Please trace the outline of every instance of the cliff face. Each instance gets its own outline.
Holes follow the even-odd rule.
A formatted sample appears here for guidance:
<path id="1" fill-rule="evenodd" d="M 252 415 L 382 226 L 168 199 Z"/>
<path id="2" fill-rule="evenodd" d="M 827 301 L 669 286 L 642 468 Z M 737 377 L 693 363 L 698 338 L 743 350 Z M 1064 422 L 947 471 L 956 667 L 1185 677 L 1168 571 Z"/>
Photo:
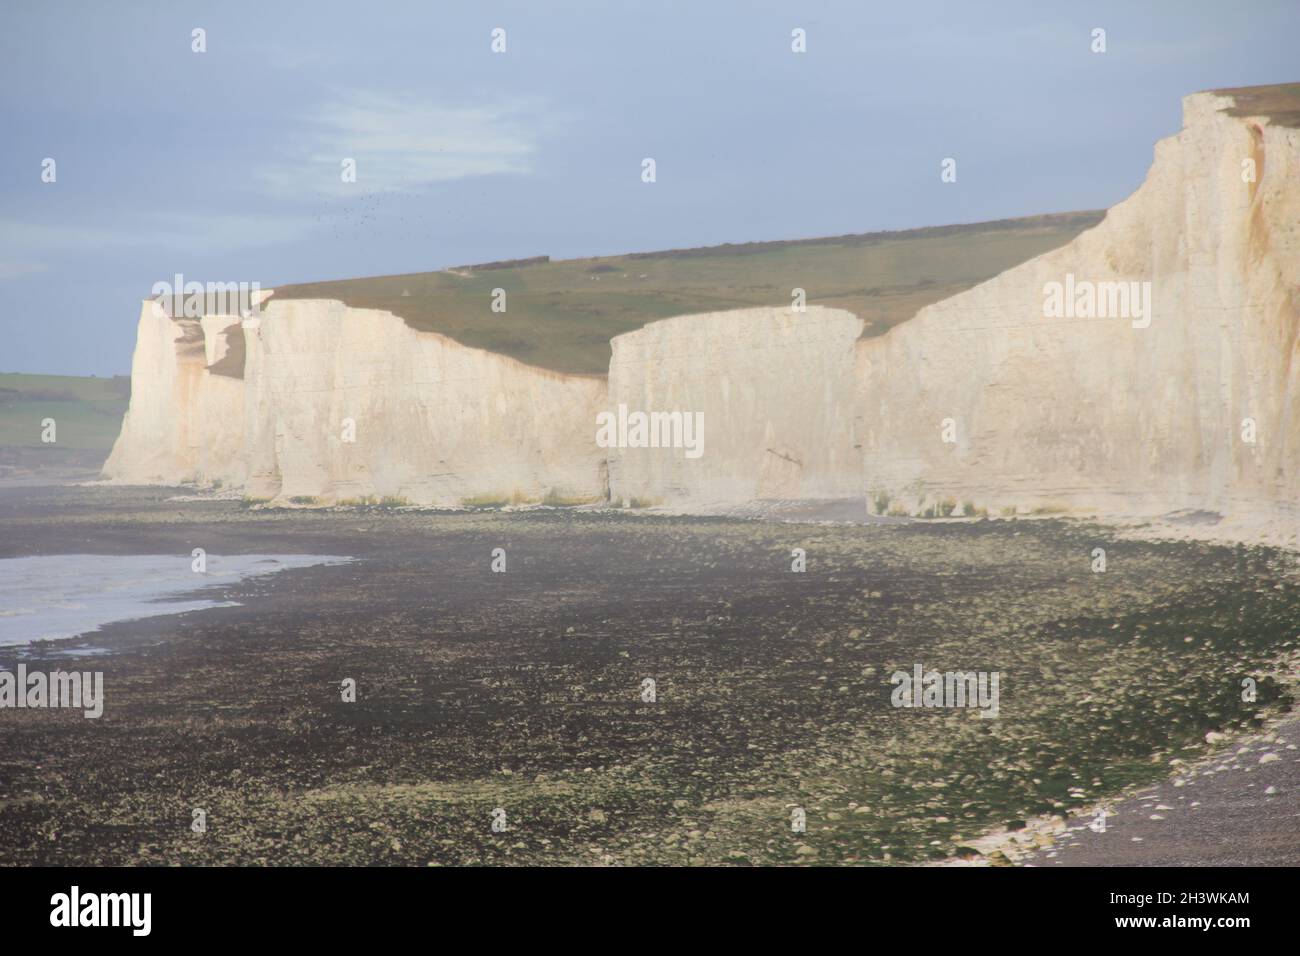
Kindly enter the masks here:
<path id="1" fill-rule="evenodd" d="M 951 497 L 989 505 L 1164 509 L 1199 507 L 1228 511 L 1300 501 L 1300 357 L 1297 282 L 1300 262 L 1300 131 L 1259 117 L 1231 116 L 1232 99 L 1210 93 L 1185 98 L 1183 132 L 1158 143 L 1151 172 L 1136 194 L 1110 210 L 1101 224 L 1064 246 L 937 304 L 882 337 L 858 344 L 866 487 L 890 492 L 905 504 Z M 1150 314 L 1101 317 L 1096 307 L 1119 282 L 1150 283 Z M 1075 317 L 1057 317 L 1045 305 L 1052 282 L 1076 288 Z M 1089 318 L 1084 290 L 1090 286 L 1098 295 Z M 1255 182 L 1243 181 L 1247 159 L 1254 163 Z"/>
<path id="2" fill-rule="evenodd" d="M 133 361 L 130 404 L 118 438 L 103 468 L 104 476 L 124 482 L 145 484 L 219 480 L 238 483 L 244 474 L 242 453 L 243 381 L 209 370 L 227 357 L 230 336 L 239 336 L 239 317 L 207 316 L 202 319 L 171 318 L 150 300 L 142 302 Z"/>
<path id="3" fill-rule="evenodd" d="M 372 495 L 402 497 L 414 502 L 453 505 L 472 499 L 509 500 L 512 496 L 536 500 L 548 494 L 577 499 L 604 498 L 602 461 L 594 442 L 594 418 L 605 392 L 600 378 L 546 372 L 486 351 L 464 347 L 438 334 L 416 331 L 388 312 L 348 308 L 337 302 L 303 300 L 271 302 L 256 329 L 249 332 L 244 443 L 248 460 L 250 494 L 271 497 L 310 496 L 343 499 Z"/>
<path id="4" fill-rule="evenodd" d="M 326 501 L 389 496 L 423 504 L 454 505 L 470 500 L 539 499 L 549 494 L 580 500 L 605 497 L 604 462 L 594 442 L 594 418 L 606 395 L 603 379 L 547 372 L 425 332 L 417 332 L 387 312 L 348 309 L 336 301 L 269 301 L 255 321 L 215 316 L 186 320 L 156 314 L 150 301 L 143 307 L 134 361 L 132 404 L 104 473 L 109 479 L 133 483 L 218 482 L 244 488 L 250 496 L 273 498 L 313 497 Z M 227 362 L 234 352 L 243 362 Z"/>
<path id="5" fill-rule="evenodd" d="M 432 504 L 541 498 L 639 500 L 704 509 L 758 500 L 854 497 L 910 513 L 946 499 L 992 508 L 1083 508 L 1110 513 L 1202 508 L 1230 513 L 1270 513 L 1300 529 L 1300 131 L 1275 112 L 1251 116 L 1248 97 L 1206 93 L 1185 98 L 1183 131 L 1157 144 L 1154 164 L 1140 189 L 1073 241 L 935 304 L 878 338 L 862 339 L 860 318 L 842 310 L 757 308 L 666 319 L 614 338 L 608 379 L 547 371 L 413 327 L 390 313 L 323 300 L 271 300 L 255 325 L 220 316 L 178 321 L 143 310 L 134 363 L 131 407 L 105 473 L 116 480 L 136 482 L 222 481 L 263 497 L 339 500 L 384 494 Z M 695 449 L 598 441 L 598 416 L 657 412 L 701 421 Z"/>
<path id="6" fill-rule="evenodd" d="M 640 411 L 699 413 L 704 430 L 696 458 L 684 448 L 629 447 L 608 449 L 610 498 L 705 506 L 771 499 L 855 497 L 861 493 L 861 461 L 854 432 L 856 393 L 853 345 L 863 330 L 862 320 L 843 310 L 811 306 L 801 313 L 785 309 L 750 309 L 666 319 L 613 339 L 609 381 L 609 407 Z"/>

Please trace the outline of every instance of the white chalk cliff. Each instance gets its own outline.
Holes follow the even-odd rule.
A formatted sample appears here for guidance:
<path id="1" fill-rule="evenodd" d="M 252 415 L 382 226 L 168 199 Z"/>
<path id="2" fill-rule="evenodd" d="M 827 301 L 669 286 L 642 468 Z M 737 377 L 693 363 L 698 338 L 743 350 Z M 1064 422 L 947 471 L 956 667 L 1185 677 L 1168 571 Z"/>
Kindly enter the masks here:
<path id="1" fill-rule="evenodd" d="M 1109 210 L 1103 222 L 1067 244 L 927 308 L 883 337 L 858 343 L 866 486 L 911 499 L 957 497 L 993 505 L 1052 507 L 1238 510 L 1277 505 L 1295 521 L 1300 477 L 1300 130 L 1256 118 L 1230 116 L 1231 98 L 1206 92 L 1184 98 L 1184 130 L 1158 143 L 1149 176 L 1131 197 Z M 1151 282 L 1151 315 L 1140 318 L 1064 318 L 1045 315 L 1045 288 L 1071 277 L 1078 283 Z M 943 442 L 944 419 L 951 419 L 955 441 Z"/>
<path id="2" fill-rule="evenodd" d="M 604 499 L 604 461 L 594 443 L 594 417 L 604 401 L 605 383 L 599 377 L 557 374 L 413 328 L 389 312 L 348 308 L 335 301 L 270 299 L 255 319 L 207 316 L 201 320 L 168 318 L 144 302 L 133 366 L 131 402 L 122 432 L 104 469 L 106 476 L 125 483 L 215 483 L 244 488 L 250 496 L 276 499 L 311 498 L 326 501 L 387 497 L 418 503 L 454 505 L 470 500 L 535 500 L 551 493 L 567 500 Z M 237 378 L 219 364 L 232 338 L 245 356 Z"/>
<path id="3" fill-rule="evenodd" d="M 842 310 L 761 308 L 665 319 L 614 339 L 608 378 L 554 373 L 413 328 L 391 313 L 351 308 L 330 300 L 268 300 L 255 323 L 219 316 L 174 321 L 144 304 L 134 359 L 131 405 L 104 475 L 130 483 L 219 482 L 268 499 L 307 496 L 325 502 L 381 495 L 446 506 L 477 500 L 641 500 L 706 508 L 772 498 L 886 498 L 909 512 L 945 498 L 989 507 L 1253 511 L 1300 523 L 1300 130 L 1261 116 L 1230 115 L 1231 96 L 1203 92 L 1184 99 L 1184 130 L 1160 142 L 1144 185 L 1076 240 L 922 310 L 881 337 L 861 340 L 862 321 Z M 704 413 L 703 453 L 694 459 L 679 448 L 602 448 L 597 445 L 596 415 L 618 408 Z M 1150 314 L 1101 317 L 1053 315 L 1045 306 L 1045 288 L 1067 282 L 1073 287 L 1150 282 Z"/>
<path id="4" fill-rule="evenodd" d="M 785 309 L 748 309 L 671 318 L 613 338 L 609 380 L 609 404 L 636 410 L 689 411 L 703 413 L 702 454 L 692 459 L 680 448 L 610 448 L 608 452 L 611 499 L 689 503 L 702 507 L 765 499 L 842 498 L 861 495 L 861 453 L 853 430 L 857 398 L 853 348 L 864 327 L 861 320 L 847 311 L 809 305 L 803 313 Z"/>

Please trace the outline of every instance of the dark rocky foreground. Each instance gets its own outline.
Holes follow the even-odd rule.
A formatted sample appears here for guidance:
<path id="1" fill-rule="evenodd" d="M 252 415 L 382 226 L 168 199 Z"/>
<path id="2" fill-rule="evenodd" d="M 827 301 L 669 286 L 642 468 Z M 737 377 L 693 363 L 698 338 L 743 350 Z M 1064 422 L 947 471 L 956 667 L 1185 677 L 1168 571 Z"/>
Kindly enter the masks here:
<path id="1" fill-rule="evenodd" d="M 172 501 L 165 490 L 0 489 L 0 555 L 167 553 L 319 553 L 355 555 L 354 565 L 293 570 L 229 589 L 244 605 L 117 625 L 92 638 L 113 653 L 81 658 L 64 653 L 79 642 L 0 651 L 0 667 L 103 669 L 107 702 L 102 720 L 62 711 L 0 710 L 0 863 L 355 863 L 915 863 L 951 856 L 985 830 L 1045 813 L 1063 813 L 1169 776 L 1170 761 L 1200 757 L 1207 731 L 1250 729 L 1291 706 L 1290 691 L 1271 666 L 1300 647 L 1300 578 L 1293 557 L 1264 549 L 1112 540 L 1107 530 L 1057 521 L 828 526 L 551 511 L 512 514 L 248 509 L 233 501 Z M 969 710 L 892 708 L 890 673 L 914 666 L 1001 673 L 1000 717 L 988 720 Z M 1259 701 L 1241 702 L 1240 679 L 1257 676 Z M 791 548 L 807 550 L 807 573 L 791 573 Z M 1108 571 L 1092 573 L 1092 548 L 1107 548 Z M 192 809 L 207 811 L 207 833 L 190 832 Z M 491 573 L 491 550 L 505 548 L 507 573 Z M 341 701 L 342 679 L 357 680 L 357 702 Z M 793 809 L 805 810 L 807 833 L 791 832 Z M 657 702 L 642 701 L 643 679 L 656 680 Z M 506 832 L 492 830 L 493 809 L 505 810 Z"/>

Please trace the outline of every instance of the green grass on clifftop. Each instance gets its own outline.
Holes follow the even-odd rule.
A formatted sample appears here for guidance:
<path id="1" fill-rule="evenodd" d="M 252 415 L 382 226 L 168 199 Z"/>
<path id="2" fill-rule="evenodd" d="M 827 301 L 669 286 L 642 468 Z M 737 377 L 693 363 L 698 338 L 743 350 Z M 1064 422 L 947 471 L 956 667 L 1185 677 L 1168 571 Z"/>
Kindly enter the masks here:
<path id="1" fill-rule="evenodd" d="M 1089 211 L 970 224 L 803 240 L 762 242 L 583 259 L 486 264 L 444 271 L 277 286 L 276 299 L 337 299 L 352 307 L 388 310 L 415 328 L 444 334 L 465 345 L 498 352 L 536 366 L 567 373 L 607 374 L 611 338 L 669 316 L 756 306 L 789 306 L 793 287 L 805 288 L 808 303 L 848 309 L 867 322 L 866 335 L 877 335 L 912 316 L 919 308 L 957 293 L 1066 242 L 1100 221 L 1104 213 Z M 507 312 L 491 312 L 492 289 L 506 290 Z"/>
<path id="2" fill-rule="evenodd" d="M 1235 107 L 1225 110 L 1228 114 L 1235 117 L 1266 116 L 1273 125 L 1300 128 L 1300 82 L 1262 86 L 1217 89 L 1215 93 L 1232 96 L 1235 101 Z"/>

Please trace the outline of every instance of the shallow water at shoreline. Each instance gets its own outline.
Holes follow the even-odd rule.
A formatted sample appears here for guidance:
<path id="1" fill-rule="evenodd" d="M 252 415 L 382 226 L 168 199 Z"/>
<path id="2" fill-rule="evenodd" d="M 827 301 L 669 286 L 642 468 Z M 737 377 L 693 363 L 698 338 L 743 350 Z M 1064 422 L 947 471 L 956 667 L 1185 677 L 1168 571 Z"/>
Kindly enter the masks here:
<path id="1" fill-rule="evenodd" d="M 72 554 L 0 559 L 0 646 L 24 645 L 36 640 L 58 640 L 91 632 L 111 623 L 232 605 L 238 603 L 199 596 L 195 593 L 287 569 L 348 562 L 347 556 L 291 554 L 207 555 L 205 572 L 194 572 L 190 555 L 142 555 L 120 556 Z"/>

